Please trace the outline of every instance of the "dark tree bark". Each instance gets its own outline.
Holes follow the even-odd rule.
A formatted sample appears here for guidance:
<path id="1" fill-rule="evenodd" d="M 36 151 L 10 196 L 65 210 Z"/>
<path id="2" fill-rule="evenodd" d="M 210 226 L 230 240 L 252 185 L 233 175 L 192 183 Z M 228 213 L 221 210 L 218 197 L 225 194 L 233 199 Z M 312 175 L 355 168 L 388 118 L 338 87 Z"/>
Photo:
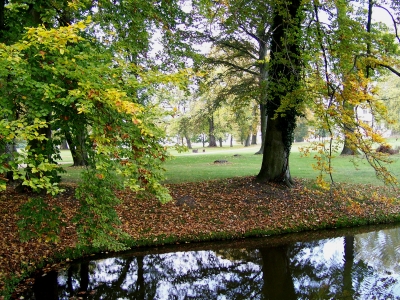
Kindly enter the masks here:
<path id="1" fill-rule="evenodd" d="M 355 155 L 360 153 L 355 149 L 354 148 L 349 141 L 350 140 L 346 137 L 345 136 L 343 148 L 340 154 L 341 155 Z"/>
<path id="2" fill-rule="evenodd" d="M 296 124 L 296 105 L 301 99 L 293 99 L 293 106 L 287 107 L 283 114 L 275 114 L 282 103 L 282 98 L 286 96 L 296 89 L 300 79 L 300 49 L 298 37 L 293 39 L 293 37 L 300 34 L 300 27 L 301 21 L 299 13 L 301 6 L 301 0 L 296 0 L 292 1 L 285 1 L 284 5 L 276 4 L 273 9 L 273 31 L 270 50 L 270 65 L 268 75 L 268 83 L 267 90 L 268 96 L 267 107 L 268 115 L 262 165 L 259 173 L 257 177 L 259 181 L 271 181 L 283 183 L 289 186 L 292 184 L 289 167 L 289 158 L 291 146 L 293 139 L 293 134 Z"/>
<path id="3" fill-rule="evenodd" d="M 218 140 L 219 142 L 219 146 L 222 147 L 223 140 L 221 139 L 223 138 L 219 138 Z"/>
<path id="4" fill-rule="evenodd" d="M 5 9 L 5 5 L 9 2 L 6 0 L 2 0 L 0 3 L 0 39 L 2 40 L 4 32 L 6 31 L 5 18 L 4 19 Z"/>
<path id="5" fill-rule="evenodd" d="M 257 145 L 257 133 L 253 133 L 251 139 L 251 145 Z"/>
<path id="6" fill-rule="evenodd" d="M 190 136 L 185 135 L 185 137 L 188 149 L 192 149 L 191 141 L 189 137 Z"/>
<path id="7" fill-rule="evenodd" d="M 217 147 L 216 139 L 214 133 L 214 131 L 215 129 L 213 116 L 212 115 L 209 119 L 209 147 Z"/>
<path id="8" fill-rule="evenodd" d="M 248 134 L 244 142 L 244 146 L 247 147 L 249 147 L 251 144 L 251 134 Z"/>
<path id="9" fill-rule="evenodd" d="M 88 155 L 85 146 L 85 137 L 84 133 L 78 134 L 74 139 L 70 132 L 66 132 L 65 137 L 70 147 L 69 147 L 73 160 L 73 166 L 87 166 L 88 164 Z"/>

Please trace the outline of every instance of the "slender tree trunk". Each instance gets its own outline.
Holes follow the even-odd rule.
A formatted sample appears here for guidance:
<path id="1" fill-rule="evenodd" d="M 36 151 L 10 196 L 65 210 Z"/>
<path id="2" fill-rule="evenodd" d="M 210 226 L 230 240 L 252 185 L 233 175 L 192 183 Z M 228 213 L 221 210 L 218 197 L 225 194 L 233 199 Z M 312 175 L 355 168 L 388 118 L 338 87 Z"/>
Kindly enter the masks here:
<path id="1" fill-rule="evenodd" d="M 267 124 L 267 118 L 268 120 L 266 106 L 265 104 L 260 104 L 260 121 L 261 139 L 261 146 L 259 151 L 254 154 L 263 154 L 264 149 L 265 139 Z"/>
<path id="2" fill-rule="evenodd" d="M 223 142 L 222 138 L 220 138 L 218 139 L 220 147 L 222 147 Z"/>
<path id="3" fill-rule="evenodd" d="M 233 147 L 233 135 L 231 135 L 230 138 L 230 147 Z"/>
<path id="4" fill-rule="evenodd" d="M 69 148 L 68 142 L 67 142 L 65 138 L 64 140 L 62 140 L 60 147 L 61 150 L 68 150 Z"/>
<path id="5" fill-rule="evenodd" d="M 251 141 L 251 145 L 257 145 L 257 133 L 252 133 Z"/>
<path id="6" fill-rule="evenodd" d="M 263 159 L 260 172 L 257 176 L 258 180 L 263 181 L 271 181 L 283 183 L 289 186 L 293 183 L 291 178 L 289 166 L 289 157 L 292 141 L 293 143 L 293 132 L 296 125 L 296 105 L 300 100 L 293 98 L 292 102 L 294 106 L 285 110 L 285 114 L 281 114 L 275 115 L 276 110 L 281 107 L 281 100 L 297 88 L 300 78 L 300 52 L 299 39 L 301 19 L 299 13 L 301 6 L 301 0 L 295 0 L 291 1 L 286 1 L 282 4 L 274 4 L 273 11 L 273 18 L 270 56 L 271 54 L 267 92 L 269 96 L 267 103 L 267 109 L 269 117 L 267 121 Z"/>
<path id="7" fill-rule="evenodd" d="M 260 74 L 259 79 L 260 97 L 259 102 L 260 117 L 261 139 L 261 145 L 259 151 L 254 154 L 263 154 L 267 122 L 267 100 L 268 96 L 267 92 L 268 74 L 268 65 L 266 60 L 268 52 L 268 44 L 265 42 L 269 39 L 265 31 L 265 28 L 261 28 L 259 32 L 258 31 L 258 36 L 261 37 L 258 43 L 259 45 L 259 62 L 260 60 L 259 70 Z"/>

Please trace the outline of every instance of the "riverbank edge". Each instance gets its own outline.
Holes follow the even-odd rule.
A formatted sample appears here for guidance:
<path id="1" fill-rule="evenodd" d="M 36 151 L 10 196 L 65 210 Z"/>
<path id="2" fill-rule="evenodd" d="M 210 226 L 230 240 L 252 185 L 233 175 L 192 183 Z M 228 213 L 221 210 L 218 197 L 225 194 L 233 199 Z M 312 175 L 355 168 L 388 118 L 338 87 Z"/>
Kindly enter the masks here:
<path id="1" fill-rule="evenodd" d="M 249 230 L 242 231 L 238 230 L 227 230 L 221 227 L 221 231 L 207 232 L 201 232 L 195 235 L 191 234 L 178 236 L 174 234 L 169 234 L 149 235 L 145 237 L 133 238 L 124 241 L 128 248 L 134 249 L 141 247 L 147 247 L 183 243 L 193 243 L 250 238 L 281 235 L 289 233 L 355 227 L 367 225 L 374 225 L 400 222 L 400 202 L 394 194 L 388 198 L 386 190 L 384 194 L 376 193 L 374 197 L 385 204 L 386 210 L 379 205 L 375 205 L 373 201 L 363 208 L 363 213 L 354 215 L 343 214 L 342 207 L 336 206 L 337 210 L 330 210 L 331 216 L 325 220 L 320 220 L 315 224 L 315 217 L 305 218 L 301 220 L 289 220 L 282 225 L 281 228 L 265 228 L 257 226 Z M 97 254 L 106 252 L 107 250 L 88 247 L 73 247 L 67 248 L 62 252 L 54 252 L 54 255 L 36 262 L 34 267 L 24 266 L 19 275 L 11 274 L 2 278 L 3 284 L 0 294 L 0 299 L 12 299 L 27 285 L 23 281 L 37 270 L 44 268 L 44 272 L 54 269 L 60 268 L 66 265 L 72 260 Z M 346 194 L 347 200 L 343 207 L 352 207 L 355 201 L 353 192 L 353 198 L 350 194 Z M 308 190 L 312 194 L 321 196 L 323 193 L 318 189 L 313 190 Z M 358 185 L 359 189 L 364 186 Z M 336 202 L 337 199 L 330 199 Z"/>

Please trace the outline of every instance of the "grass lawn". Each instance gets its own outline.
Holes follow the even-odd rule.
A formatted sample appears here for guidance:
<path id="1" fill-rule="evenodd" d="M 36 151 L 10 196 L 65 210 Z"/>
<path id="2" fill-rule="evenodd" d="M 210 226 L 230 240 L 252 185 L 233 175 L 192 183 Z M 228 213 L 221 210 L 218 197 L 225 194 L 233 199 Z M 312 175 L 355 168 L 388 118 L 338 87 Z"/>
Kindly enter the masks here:
<path id="1" fill-rule="evenodd" d="M 239 145 L 232 147 L 227 147 L 207 148 L 198 147 L 198 153 L 188 152 L 181 153 L 171 150 L 172 159 L 166 162 L 165 166 L 166 172 L 166 178 L 165 183 L 197 182 L 207 180 L 257 175 L 261 167 L 262 155 L 253 154 L 259 150 L 259 146 L 244 147 Z M 366 160 L 360 157 L 355 159 L 355 164 L 351 161 L 353 157 L 341 157 L 338 155 L 333 161 L 333 178 L 335 182 L 356 183 L 372 184 L 379 185 L 383 183 L 376 178 L 374 169 L 368 164 Z M 317 163 L 312 155 L 308 157 L 302 157 L 299 148 L 307 145 L 307 143 L 294 143 L 292 149 L 290 160 L 290 167 L 292 176 L 297 178 L 314 179 L 318 176 L 318 172 L 311 165 Z M 82 167 L 71 167 L 72 162 L 72 158 L 68 149 L 61 152 L 66 173 L 62 175 L 63 180 L 70 182 L 75 182 L 79 181 L 81 171 Z M 400 168 L 399 155 L 393 155 L 392 158 L 394 162 L 388 166 L 396 177 L 400 178 Z M 399 146 L 400 142 L 393 138 L 388 140 L 393 146 Z M 221 164 L 214 164 L 215 160 L 227 160 L 229 163 Z"/>

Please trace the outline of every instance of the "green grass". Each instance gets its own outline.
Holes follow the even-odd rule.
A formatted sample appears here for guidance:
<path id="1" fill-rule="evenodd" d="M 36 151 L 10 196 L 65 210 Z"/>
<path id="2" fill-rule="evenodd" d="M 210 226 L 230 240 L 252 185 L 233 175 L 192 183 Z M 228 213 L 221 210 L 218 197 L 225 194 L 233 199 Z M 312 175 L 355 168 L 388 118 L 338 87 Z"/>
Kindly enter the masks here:
<path id="1" fill-rule="evenodd" d="M 261 166 L 262 156 L 253 154 L 259 150 L 259 146 L 245 147 L 238 145 L 233 147 L 203 148 L 198 146 L 198 153 L 188 152 L 181 153 L 171 150 L 173 158 L 165 163 L 166 175 L 165 183 L 195 182 L 207 180 L 229 178 L 239 176 L 252 176 L 257 175 Z M 341 157 L 338 155 L 333 160 L 333 178 L 335 182 L 358 183 L 380 185 L 383 183 L 376 178 L 374 169 L 369 165 L 366 160 L 361 158 L 356 159 L 357 164 L 356 166 L 350 161 L 352 157 Z M 314 179 L 318 176 L 318 172 L 313 169 L 311 165 L 316 162 L 312 155 L 309 157 L 301 157 L 298 148 L 306 145 L 306 143 L 294 143 L 292 149 L 290 160 L 290 168 L 292 176 L 300 178 Z M 71 182 L 77 182 L 82 168 L 69 167 L 72 163 L 72 159 L 69 151 L 63 150 L 61 154 L 65 168 L 67 173 L 62 175 L 63 180 Z M 392 155 L 394 162 L 388 168 L 400 179 L 400 155 Z M 400 145 L 400 142 L 393 138 L 388 140 L 392 145 L 396 146 Z M 228 164 L 214 164 L 214 160 L 227 160 Z M 236 154 L 240 156 L 233 156 Z"/>

